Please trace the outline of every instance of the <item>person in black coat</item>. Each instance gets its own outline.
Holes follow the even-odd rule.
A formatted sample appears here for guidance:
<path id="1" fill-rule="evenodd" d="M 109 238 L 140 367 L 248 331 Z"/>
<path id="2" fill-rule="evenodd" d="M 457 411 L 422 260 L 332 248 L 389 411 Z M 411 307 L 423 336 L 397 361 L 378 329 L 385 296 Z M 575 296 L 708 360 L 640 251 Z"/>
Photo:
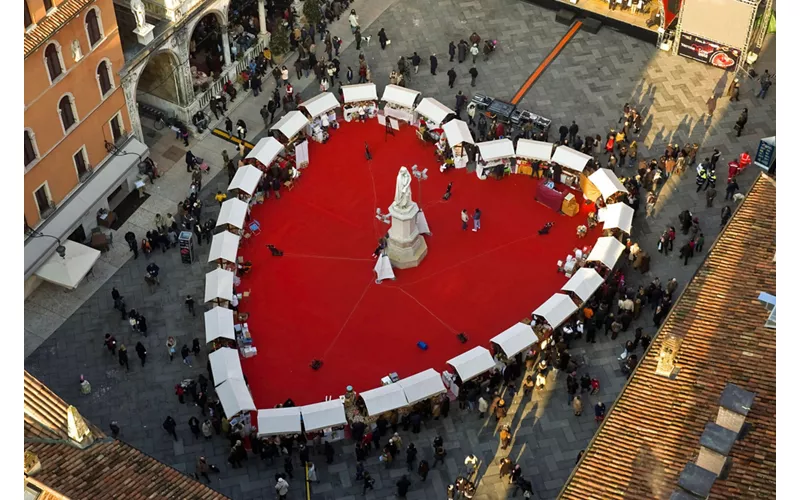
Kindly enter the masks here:
<path id="1" fill-rule="evenodd" d="M 407 448 L 406 453 L 406 460 L 408 471 L 413 471 L 413 465 L 416 460 L 417 450 L 414 444 L 410 443 Z"/>
<path id="2" fill-rule="evenodd" d="M 570 143 L 574 143 L 579 130 L 579 127 L 574 120 L 572 123 L 569 128 L 568 130 L 569 136 L 569 141 Z"/>
<path id="3" fill-rule="evenodd" d="M 569 133 L 569 129 L 566 125 L 562 125 L 559 129 L 559 144 L 563 144 L 567 137 Z"/>
<path id="4" fill-rule="evenodd" d="M 404 474 L 396 484 L 398 489 L 397 496 L 401 498 L 405 497 L 411 484 L 408 478 Z"/>
<path id="5" fill-rule="evenodd" d="M 137 354 L 141 361 L 142 367 L 146 366 L 145 365 L 147 353 L 146 349 L 142 343 L 138 341 L 135 347 Z"/>
<path id="6" fill-rule="evenodd" d="M 436 54 L 432 54 L 430 57 L 430 70 L 432 75 L 436 75 L 436 71 L 438 64 L 438 60 L 435 55 Z"/>
<path id="7" fill-rule="evenodd" d="M 449 61 L 453 63 L 454 59 L 456 52 L 456 46 L 452 40 L 449 44 L 448 51 L 450 57 Z"/>
<path id="8" fill-rule="evenodd" d="M 381 28 L 379 32 L 378 31 L 378 36 L 379 40 L 382 50 L 385 50 L 387 44 L 388 38 L 384 28 Z"/>
<path id="9" fill-rule="evenodd" d="M 124 344 L 120 346 L 118 353 L 118 358 L 120 366 L 125 366 L 127 372 L 128 370 L 129 372 L 129 364 L 126 347 L 125 348 Z"/>
<path id="10" fill-rule="evenodd" d="M 456 79 L 457 75 L 453 68 L 452 68 L 447 72 L 448 78 L 448 84 L 451 89 L 454 88 L 454 83 Z"/>

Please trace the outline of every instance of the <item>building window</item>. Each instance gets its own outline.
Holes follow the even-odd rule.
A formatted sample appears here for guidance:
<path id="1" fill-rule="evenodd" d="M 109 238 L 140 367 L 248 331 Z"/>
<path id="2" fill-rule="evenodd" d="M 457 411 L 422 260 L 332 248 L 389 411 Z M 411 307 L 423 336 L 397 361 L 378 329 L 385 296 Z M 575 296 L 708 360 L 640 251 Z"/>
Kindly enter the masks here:
<path id="1" fill-rule="evenodd" d="M 100 42 L 103 37 L 98 16 L 98 9 L 94 8 L 87 12 L 86 19 L 86 26 L 90 47 L 94 47 Z"/>
<path id="2" fill-rule="evenodd" d="M 27 0 L 25 0 L 24 11 L 24 18 L 25 28 L 26 30 L 31 27 L 33 23 L 30 12 L 27 2 Z"/>
<path id="3" fill-rule="evenodd" d="M 71 97 L 69 95 L 65 95 L 59 102 L 59 112 L 64 132 L 66 133 L 76 124 L 76 118 Z"/>
<path id="4" fill-rule="evenodd" d="M 46 183 L 36 190 L 34 194 L 40 216 L 43 218 L 50 214 L 53 209 L 53 205 L 50 199 L 49 191 Z"/>
<path id="5" fill-rule="evenodd" d="M 114 116 L 110 122 L 111 131 L 114 144 L 117 144 L 119 140 L 123 137 L 124 129 L 121 118 L 121 116 L 119 113 Z"/>
<path id="6" fill-rule="evenodd" d="M 104 60 L 98 65 L 97 72 L 97 76 L 100 88 L 101 93 L 101 97 L 105 97 L 109 92 L 112 88 L 110 68 L 108 62 Z"/>
<path id="7" fill-rule="evenodd" d="M 53 7 L 53 1 L 51 0 L 44 0 L 44 6 L 46 11 L 50 11 Z"/>
<path id="8" fill-rule="evenodd" d="M 73 156 L 74 163 L 76 168 L 79 180 L 81 181 L 85 179 L 90 171 L 90 170 L 86 156 L 85 146 L 82 146 Z"/>
<path id="9" fill-rule="evenodd" d="M 25 165 L 26 167 L 36 160 L 38 156 L 37 153 L 32 132 L 28 130 L 24 130 L 24 151 Z"/>
<path id="10" fill-rule="evenodd" d="M 47 67 L 51 82 L 55 81 L 63 72 L 63 65 L 62 65 L 58 47 L 55 43 L 51 43 L 45 50 L 45 58 Z"/>

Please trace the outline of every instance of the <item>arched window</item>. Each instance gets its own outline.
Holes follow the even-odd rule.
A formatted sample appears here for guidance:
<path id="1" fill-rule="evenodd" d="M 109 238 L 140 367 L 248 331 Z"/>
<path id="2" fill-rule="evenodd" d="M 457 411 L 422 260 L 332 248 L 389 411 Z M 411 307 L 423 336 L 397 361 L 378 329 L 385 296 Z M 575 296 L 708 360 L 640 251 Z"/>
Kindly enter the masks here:
<path id="1" fill-rule="evenodd" d="M 73 104 L 69 95 L 65 95 L 59 102 L 59 112 L 61 120 L 65 133 L 76 123 L 76 119 L 75 114 L 73 108 Z"/>
<path id="2" fill-rule="evenodd" d="M 63 68 L 59 53 L 59 49 L 55 43 L 50 43 L 45 50 L 45 59 L 51 82 L 57 79 L 63 72 Z"/>
<path id="3" fill-rule="evenodd" d="M 34 141 L 33 135 L 31 131 L 25 129 L 24 134 L 24 159 L 26 167 L 36 160 L 38 156 Z"/>
<path id="4" fill-rule="evenodd" d="M 97 76 L 100 88 L 101 93 L 101 97 L 105 97 L 109 92 L 112 88 L 112 84 L 111 79 L 109 65 L 107 61 L 104 60 L 100 62 L 97 68 Z"/>
<path id="5" fill-rule="evenodd" d="M 103 37 L 96 7 L 87 12 L 85 20 L 90 47 L 94 47 Z"/>

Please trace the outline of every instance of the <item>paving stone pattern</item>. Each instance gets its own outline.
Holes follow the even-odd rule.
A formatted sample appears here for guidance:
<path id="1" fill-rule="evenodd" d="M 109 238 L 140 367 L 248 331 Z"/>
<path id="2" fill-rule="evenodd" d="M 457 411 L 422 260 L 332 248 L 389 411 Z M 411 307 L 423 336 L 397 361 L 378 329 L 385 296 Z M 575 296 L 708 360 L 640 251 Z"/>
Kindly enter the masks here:
<path id="1" fill-rule="evenodd" d="M 206 352 L 189 367 L 169 359 L 164 342 L 169 334 L 177 337 L 179 345 L 204 336 L 201 314 L 193 318 L 182 304 L 187 293 L 202 301 L 208 246 L 198 247 L 198 263 L 181 264 L 177 250 L 129 260 L 26 360 L 25 367 L 102 428 L 117 419 L 122 429 L 121 438 L 153 456 L 191 474 L 197 456 L 203 454 L 223 470 L 212 478 L 212 486 L 234 499 L 272 498 L 276 467 L 251 458 L 243 469 L 232 469 L 226 464 L 227 441 L 215 436 L 211 441 L 193 439 L 186 422 L 200 411 L 191 404 L 179 405 L 173 390 L 176 383 L 205 371 Z M 751 83 L 743 84 L 742 101 L 731 106 L 721 98 L 713 119 L 703 116 L 710 91 L 723 85 L 719 72 L 683 58 L 670 56 L 606 28 L 596 35 L 580 32 L 523 99 L 521 106 L 553 119 L 555 128 L 576 118 L 582 131 L 602 134 L 616 123 L 623 103 L 639 103 L 646 119 L 642 139 L 646 151 L 660 152 L 666 140 L 701 142 L 701 158 L 717 145 L 723 153 L 723 163 L 746 147 L 753 152 L 760 137 L 774 134 L 775 97 L 755 101 Z M 522 466 L 524 476 L 533 482 L 537 498 L 554 499 L 572 470 L 578 452 L 585 448 L 596 429 L 590 405 L 602 400 L 609 408 L 625 382 L 616 359 L 637 325 L 655 333 L 649 310 L 615 341 L 601 335 L 596 345 L 577 340 L 570 350 L 588 360 L 580 370 L 600 379 L 602 391 L 596 396 L 586 396 L 584 415 L 576 418 L 567 403 L 564 375 L 551 374 L 546 391 L 526 398 L 517 394 L 507 418 L 515 437 L 509 450 L 499 450 L 495 418 L 483 419 L 454 405 L 449 418 L 427 422 L 419 435 L 400 431 L 405 445 L 413 440 L 422 457 L 432 462 L 430 443 L 437 434 L 443 436 L 448 455 L 444 465 L 432 470 L 424 484 L 414 473 L 408 499 L 446 498 L 445 488 L 463 469 L 463 458 L 473 452 L 481 459 L 476 500 L 508 498 L 514 489 L 498 477 L 498 461 L 506 454 Z M 554 22 L 554 13 L 522 2 L 478 0 L 437 2 L 437 10 L 421 0 L 400 1 L 387 7 L 373 0 L 359 2 L 365 34 L 375 36 L 366 51 L 380 93 L 396 58 L 418 51 L 425 62 L 408 85 L 452 107 L 455 93 L 447 87 L 447 43 L 477 33 L 500 40 L 499 50 L 488 62 L 478 61 L 478 92 L 509 100 L 567 29 Z M 677 213 L 688 208 L 700 218 L 708 249 L 718 234 L 725 176 L 721 168 L 718 183 L 720 193 L 713 208 L 705 208 L 705 198 L 695 193 L 693 172 L 670 181 L 654 218 L 645 220 L 642 207 L 635 220 L 634 237 L 653 257 L 649 274 L 627 273 L 633 285 L 676 276 L 682 290 L 703 259 L 697 255 L 685 267 L 674 252 L 665 258 L 655 250 L 657 237 L 666 225 L 678 226 Z M 351 442 L 337 443 L 334 463 L 326 466 L 323 457 L 313 455 L 321 482 L 312 486 L 314 499 L 353 499 L 361 496 L 361 483 L 355 481 L 355 453 Z M 386 470 L 374 452 L 365 464 L 377 483 L 366 499 L 393 498 L 397 479 L 406 472 L 403 457 Z M 124 372 L 101 344 L 107 331 L 131 348 L 141 339 L 150 352 L 145 368 L 131 354 L 131 371 Z M 150 326 L 147 339 L 132 331 L 113 308 L 110 291 L 116 285 L 131 306 L 144 313 Z M 212 195 L 228 183 L 225 174 L 205 178 L 203 219 L 216 217 L 218 209 Z M 161 285 L 151 291 L 142 278 L 150 259 L 161 267 Z M 741 107 L 750 108 L 750 118 L 744 136 L 737 138 L 731 129 Z M 168 413 L 178 421 L 178 442 L 168 438 L 160 425 Z M 432 50 L 439 55 L 439 75 L 431 77 L 426 59 Z M 343 66 L 357 67 L 354 43 L 342 53 Z M 457 64 L 459 88 L 470 92 L 465 75 L 471 64 Z M 81 373 L 94 385 L 92 395 L 80 396 L 78 383 Z M 393 43 L 381 52 L 376 34 L 384 26 Z M 289 498 L 303 498 L 302 480 L 293 479 Z M 747 191 L 758 172 L 752 166 L 739 182 Z M 193 147 L 222 148 L 220 140 L 209 136 Z M 250 111 L 260 107 L 265 97 L 243 99 Z M 344 19 L 334 26 L 334 32 L 347 33 Z M 313 83 L 305 81 L 308 97 L 317 94 Z M 378 19 L 369 26 L 364 20 L 367 10 Z M 186 189 L 187 180 L 168 189 Z M 685 242 L 679 233 L 676 250 Z"/>

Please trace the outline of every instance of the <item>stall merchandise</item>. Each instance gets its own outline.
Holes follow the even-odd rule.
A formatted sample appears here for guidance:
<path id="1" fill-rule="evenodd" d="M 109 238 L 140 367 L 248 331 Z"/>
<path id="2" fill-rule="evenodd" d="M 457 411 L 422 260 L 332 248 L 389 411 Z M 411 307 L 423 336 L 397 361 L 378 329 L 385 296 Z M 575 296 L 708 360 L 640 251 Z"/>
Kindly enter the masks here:
<path id="1" fill-rule="evenodd" d="M 308 119 L 304 116 L 302 112 L 294 110 L 287 113 L 274 125 L 270 129 L 270 131 L 278 131 L 280 134 L 280 141 L 287 147 L 292 145 L 297 140 L 300 133 L 309 123 Z"/>
<path id="2" fill-rule="evenodd" d="M 364 401 L 369 415 L 374 416 L 409 405 L 401 386 L 398 384 L 388 384 L 359 394 Z"/>
<path id="3" fill-rule="evenodd" d="M 414 111 L 417 118 L 416 121 L 420 121 L 420 116 L 425 122 L 428 129 L 440 129 L 447 119 L 455 116 L 455 112 L 441 103 L 437 100 L 433 98 L 423 98 L 417 106 Z"/>
<path id="4" fill-rule="evenodd" d="M 631 207 L 624 203 L 620 202 L 609 205 L 598 211 L 598 219 L 604 223 L 603 231 L 618 229 L 630 235 L 632 227 L 632 222 L 634 211 Z"/>
<path id="5" fill-rule="evenodd" d="M 378 110 L 377 101 L 378 100 L 375 83 L 365 83 L 363 84 L 348 85 L 342 87 L 344 98 L 344 102 L 343 113 L 345 121 L 349 122 L 359 117 L 359 109 L 362 108 L 367 118 L 372 118 L 376 115 Z"/>
<path id="6" fill-rule="evenodd" d="M 468 161 L 468 155 L 463 143 L 475 144 L 473 137 L 467 123 L 457 119 L 453 119 L 443 125 L 444 135 L 452 151 L 453 165 L 456 168 L 466 168 Z M 446 169 L 446 164 L 443 168 L 439 167 L 442 171 Z"/>
<path id="7" fill-rule="evenodd" d="M 625 248 L 624 244 L 614 237 L 599 237 L 589 254 L 587 258 L 587 262 L 599 262 L 609 269 L 613 269 Z"/>
<path id="8" fill-rule="evenodd" d="M 567 294 L 556 293 L 534 311 L 531 315 L 543 318 L 553 329 L 557 328 L 579 308 Z"/>
<path id="9" fill-rule="evenodd" d="M 584 267 L 577 270 L 567 283 L 560 289 L 565 292 L 571 292 L 575 294 L 581 302 L 587 302 L 594 292 L 603 284 L 603 277 L 598 274 L 596 270 Z"/>
<path id="10" fill-rule="evenodd" d="M 259 409 L 257 413 L 257 436 L 293 435 L 301 433 L 301 411 L 300 407 L 290 407 L 286 408 Z"/>
<path id="11" fill-rule="evenodd" d="M 616 175 L 611 169 L 601 168 L 588 177 L 589 181 L 597 188 L 604 201 L 608 201 L 617 198 L 621 195 L 627 195 L 628 192 L 624 185 L 620 182 Z M 588 198 L 593 200 L 596 198 Z"/>
<path id="12" fill-rule="evenodd" d="M 248 159 L 255 159 L 266 167 L 269 167 L 272 163 L 284 149 L 283 144 L 273 137 L 267 137 L 261 139 L 245 158 Z"/>
<path id="13" fill-rule="evenodd" d="M 248 208 L 248 203 L 237 198 L 231 198 L 222 203 L 217 221 L 216 227 L 227 225 L 229 230 L 239 230 L 243 229 L 246 215 Z"/>
<path id="14" fill-rule="evenodd" d="M 403 390 L 409 405 L 413 404 L 436 395 L 447 391 L 442 380 L 441 374 L 432 369 L 429 369 L 398 381 L 397 383 Z"/>
<path id="15" fill-rule="evenodd" d="M 206 343 L 209 343 L 221 338 L 235 340 L 234 329 L 234 311 L 228 308 L 216 306 L 205 312 L 204 315 Z"/>
<path id="16" fill-rule="evenodd" d="M 538 141 L 526 139 L 518 139 L 515 151 L 517 159 L 515 173 L 526 175 L 533 175 L 533 162 L 548 163 L 551 159 L 553 153 L 554 145 L 548 142 Z"/>
<path id="17" fill-rule="evenodd" d="M 538 341 L 530 325 L 523 323 L 517 323 L 500 334 L 492 338 L 491 341 L 499 346 L 502 350 L 506 357 L 510 358 L 527 349 Z"/>
<path id="18" fill-rule="evenodd" d="M 254 194 L 261 179 L 263 173 L 260 169 L 250 165 L 246 165 L 238 168 L 228 188 L 228 191 L 239 192 L 239 194 L 245 194 L 247 199 Z"/>
<path id="19" fill-rule="evenodd" d="M 206 274 L 204 302 L 208 302 L 231 301 L 233 296 L 234 273 L 230 271 L 218 268 Z"/>
<path id="20" fill-rule="evenodd" d="M 385 102 L 384 113 L 386 117 L 393 117 L 411 124 L 414 119 L 413 110 L 414 112 L 414 105 L 420 93 L 421 92 L 395 85 L 390 84 L 386 86 L 381 100 Z"/>
<path id="21" fill-rule="evenodd" d="M 561 191 L 556 190 L 553 181 L 543 180 L 537 185 L 535 199 L 546 206 L 558 212 L 561 211 L 566 193 Z"/>
<path id="22" fill-rule="evenodd" d="M 329 137 L 328 128 L 338 128 L 338 123 L 336 120 L 336 108 L 341 105 L 332 93 L 324 92 L 305 102 L 301 106 L 310 122 L 306 128 L 306 132 L 314 141 L 322 143 L 326 142 Z"/>
<path id="23" fill-rule="evenodd" d="M 224 231 L 215 234 L 212 238 L 208 262 L 217 262 L 221 264 L 225 262 L 235 265 L 237 258 L 237 254 L 240 241 L 240 236 L 234 234 L 228 231 Z"/>
<path id="24" fill-rule="evenodd" d="M 243 412 L 257 411 L 251 395 L 249 389 L 243 379 L 230 378 L 215 388 L 216 393 L 223 408 L 224 413 L 229 419 Z"/>
<path id="25" fill-rule="evenodd" d="M 346 425 L 347 421 L 342 400 L 338 398 L 331 400 L 299 407 L 302 417 L 303 426 L 306 432 L 311 432 L 323 429 L 336 427 Z"/>
<path id="26" fill-rule="evenodd" d="M 495 367 L 495 361 L 488 350 L 482 346 L 478 346 L 458 356 L 447 361 L 447 363 L 454 368 L 456 372 L 463 382 L 470 380 L 485 372 Z"/>
<path id="27" fill-rule="evenodd" d="M 560 178 L 554 180 L 575 188 L 580 187 L 580 176 L 593 158 L 590 156 L 575 150 L 566 146 L 558 146 L 555 151 L 550 161 L 557 164 L 561 167 Z"/>
<path id="28" fill-rule="evenodd" d="M 243 375 L 238 351 L 234 349 L 224 347 L 208 354 L 208 358 L 210 363 L 215 387 L 229 379 L 234 378 L 243 378 Z"/>
<path id="29" fill-rule="evenodd" d="M 499 168 L 501 174 L 506 167 L 510 168 L 511 162 L 515 155 L 513 143 L 510 139 L 499 139 L 497 140 L 476 143 L 480 153 L 480 158 L 476 166 L 476 173 L 479 179 L 485 179 L 491 170 Z"/>

